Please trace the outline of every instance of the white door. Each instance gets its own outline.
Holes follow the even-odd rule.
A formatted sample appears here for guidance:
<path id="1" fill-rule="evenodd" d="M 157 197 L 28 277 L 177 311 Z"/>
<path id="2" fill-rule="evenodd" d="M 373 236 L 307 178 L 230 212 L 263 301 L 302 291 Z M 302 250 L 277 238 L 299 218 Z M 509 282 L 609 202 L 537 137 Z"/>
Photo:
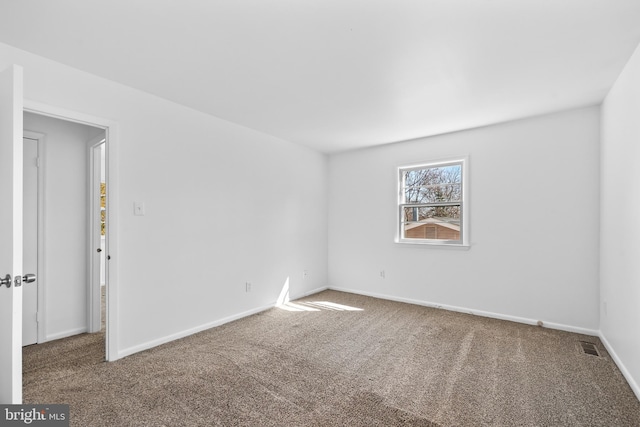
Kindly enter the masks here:
<path id="1" fill-rule="evenodd" d="M 7 282 L 9 286 L 0 286 L 0 404 L 22 404 L 22 286 L 16 287 L 13 278 L 22 276 L 22 197 L 22 174 L 23 92 L 22 68 L 14 65 L 0 73 L 0 260 L 0 283 Z M 9 276 L 12 280 L 3 280 Z"/>
<path id="2" fill-rule="evenodd" d="M 30 138 L 23 138 L 23 269 L 23 273 L 36 273 L 38 264 L 38 168 L 37 164 L 38 154 L 38 141 Z M 22 319 L 23 325 L 22 346 L 30 345 L 37 343 L 38 331 L 37 315 L 38 309 L 38 279 L 30 284 L 23 283 L 23 304 Z"/>

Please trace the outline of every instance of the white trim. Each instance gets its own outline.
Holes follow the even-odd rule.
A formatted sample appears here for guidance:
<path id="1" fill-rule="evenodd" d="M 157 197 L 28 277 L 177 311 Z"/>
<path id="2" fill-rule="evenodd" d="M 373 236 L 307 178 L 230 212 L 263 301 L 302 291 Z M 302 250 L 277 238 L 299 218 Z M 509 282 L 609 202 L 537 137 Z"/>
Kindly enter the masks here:
<path id="1" fill-rule="evenodd" d="M 275 301 L 270 304 L 252 309 L 220 319 L 210 322 L 176 333 L 159 338 L 121 350 L 118 355 L 118 359 L 124 357 L 179 339 L 237 320 L 276 307 L 277 303 Z M 322 287 L 313 290 L 297 294 L 290 299 L 292 300 L 302 298 L 329 289 L 328 287 Z"/>
<path id="2" fill-rule="evenodd" d="M 118 342 L 118 308 L 117 304 L 118 296 L 118 245 L 117 236 L 118 226 L 117 215 L 119 180 L 117 164 L 118 164 L 119 132 L 118 123 L 108 119 L 101 118 L 78 112 L 25 99 L 23 110 L 37 114 L 105 129 L 107 142 L 106 149 L 106 168 L 107 194 L 107 205 L 106 252 L 105 256 L 111 258 L 106 264 L 107 300 L 106 327 L 106 361 L 113 361 L 119 359 Z"/>
<path id="3" fill-rule="evenodd" d="M 398 166 L 398 169 L 411 170 L 418 170 L 426 168 L 430 168 L 435 167 L 452 165 L 458 163 L 463 160 L 468 159 L 468 156 L 451 156 L 453 157 L 442 158 L 431 161 L 425 161 L 413 163 L 410 163 Z"/>
<path id="4" fill-rule="evenodd" d="M 388 300 L 412 304 L 433 308 L 443 309 L 449 311 L 469 314 L 502 320 L 531 325 L 537 325 L 538 320 L 516 316 L 509 315 L 455 306 L 407 298 L 396 297 L 388 295 L 375 293 L 366 292 L 345 288 L 329 286 L 329 289 L 344 292 L 362 295 Z M 543 325 L 547 328 L 593 336 L 599 336 L 599 331 L 591 329 L 556 323 L 548 322 L 544 321 Z"/>
<path id="5" fill-rule="evenodd" d="M 199 332 L 237 320 L 272 308 L 276 305 L 275 304 L 266 305 L 220 319 L 192 328 L 176 333 L 159 338 L 121 350 L 118 354 L 118 358 L 125 357 L 169 342 L 195 334 Z"/>
<path id="6" fill-rule="evenodd" d="M 26 99 L 24 101 L 24 111 L 53 118 L 72 122 L 105 129 L 115 123 L 110 120 L 63 108 Z"/>
<path id="7" fill-rule="evenodd" d="M 37 283 L 37 343 L 45 343 L 47 334 L 46 329 L 46 288 L 45 237 L 45 187 L 46 183 L 45 174 L 45 165 L 46 135 L 42 133 L 27 130 L 23 130 L 23 137 L 37 141 L 38 158 L 37 177 L 37 203 L 38 207 L 37 216 Z"/>
<path id="8" fill-rule="evenodd" d="M 118 337 L 119 307 L 117 303 L 118 299 L 119 274 L 118 263 L 118 218 L 117 214 L 119 183 L 118 167 L 119 133 L 118 123 L 113 122 L 106 130 L 105 160 L 106 164 L 106 195 L 107 203 L 106 210 L 105 265 L 106 299 L 106 361 L 118 360 Z"/>
<path id="9" fill-rule="evenodd" d="M 102 287 L 106 286 L 104 271 L 104 265 L 101 266 L 100 279 L 100 286 Z M 106 241 L 105 240 L 105 236 L 101 235 L 101 241 L 100 246 L 103 250 L 103 252 L 106 248 L 105 245 Z"/>
<path id="10" fill-rule="evenodd" d="M 87 320 L 87 329 L 89 333 L 97 332 L 101 330 L 101 286 L 100 274 L 101 258 L 100 254 L 97 255 L 96 249 L 101 247 L 101 237 L 98 231 L 100 227 L 100 200 L 101 146 L 106 143 L 106 137 L 103 135 L 98 135 L 88 142 L 88 179 L 89 183 L 88 190 L 88 202 L 87 207 L 89 220 L 87 225 L 88 247 L 87 255 L 88 259 Z"/>
<path id="11" fill-rule="evenodd" d="M 87 331 L 86 327 L 82 327 L 80 328 L 76 328 L 56 333 L 46 337 L 46 341 L 51 341 L 60 339 L 85 333 L 87 332 Z"/>
<path id="12" fill-rule="evenodd" d="M 327 285 L 323 287 L 317 288 L 312 290 L 300 293 L 296 293 L 296 294 L 292 296 L 290 294 L 290 300 L 294 300 L 302 298 L 330 289 Z"/>
<path id="13" fill-rule="evenodd" d="M 396 229 L 394 242 L 403 245 L 416 245 L 419 247 L 470 247 L 470 222 L 469 217 L 470 207 L 469 186 L 470 188 L 469 169 L 469 156 L 465 155 L 425 162 L 397 166 L 397 180 Z M 401 210 L 408 205 L 403 202 L 403 196 L 402 192 L 403 184 L 403 172 L 405 171 L 446 166 L 461 164 L 462 182 L 461 181 L 462 192 L 462 199 L 460 202 L 462 212 L 460 225 L 461 235 L 461 241 L 426 239 L 413 239 L 403 238 L 402 229 L 403 226 Z"/>
<path id="14" fill-rule="evenodd" d="M 640 386 L 633 377 L 630 373 L 609 342 L 602 331 L 599 331 L 599 337 L 604 346 L 614 362 L 623 375 L 627 382 L 638 399 L 640 401 Z"/>
<path id="15" fill-rule="evenodd" d="M 471 244 L 447 243 L 440 243 L 436 241 L 411 241 L 409 242 L 404 240 L 402 241 L 396 241 L 393 243 L 401 247 L 436 247 L 440 249 L 444 248 L 447 249 L 463 249 L 467 250 L 471 248 Z"/>

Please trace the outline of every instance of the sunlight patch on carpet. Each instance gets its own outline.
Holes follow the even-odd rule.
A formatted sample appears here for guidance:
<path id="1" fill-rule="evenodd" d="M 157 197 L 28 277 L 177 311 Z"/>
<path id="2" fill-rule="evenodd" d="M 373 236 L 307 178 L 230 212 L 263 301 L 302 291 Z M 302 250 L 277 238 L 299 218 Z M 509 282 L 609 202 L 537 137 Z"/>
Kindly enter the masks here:
<path id="1" fill-rule="evenodd" d="M 279 308 L 288 311 L 295 311 L 299 312 L 304 311 L 353 311 L 364 311 L 364 309 L 327 301 L 298 301 L 294 302 L 288 302 L 276 305 Z"/>
<path id="2" fill-rule="evenodd" d="M 325 301 L 316 301 L 312 302 L 303 302 L 299 303 L 309 306 L 327 310 L 342 311 L 363 311 L 362 308 L 353 307 L 346 305 Z"/>
<path id="3" fill-rule="evenodd" d="M 304 305 L 298 304 L 291 302 L 286 302 L 288 303 L 278 305 L 277 307 L 284 310 L 289 311 L 295 311 L 299 312 L 304 311 L 320 311 L 322 310 L 316 308 L 310 307 Z"/>

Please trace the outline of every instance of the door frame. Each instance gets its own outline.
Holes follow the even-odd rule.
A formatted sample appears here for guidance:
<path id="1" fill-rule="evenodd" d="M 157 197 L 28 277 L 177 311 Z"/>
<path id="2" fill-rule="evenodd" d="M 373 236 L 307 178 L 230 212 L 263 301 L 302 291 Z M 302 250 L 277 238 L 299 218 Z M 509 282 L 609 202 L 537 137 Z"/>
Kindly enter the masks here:
<path id="1" fill-rule="evenodd" d="M 44 163 L 42 160 L 44 156 L 46 134 L 35 132 L 27 130 L 23 130 L 23 138 L 31 139 L 37 141 L 38 158 L 37 177 L 37 270 L 37 278 L 36 282 L 37 286 L 37 303 L 38 307 L 37 322 L 37 343 L 42 343 L 47 340 L 46 327 L 46 308 L 45 299 L 46 293 L 45 254 L 45 207 L 45 180 Z"/>
<path id="2" fill-rule="evenodd" d="M 100 278 L 101 254 L 96 256 L 96 248 L 101 247 L 101 235 L 98 231 L 100 227 L 100 194 L 101 172 L 102 168 L 101 163 L 101 147 L 104 143 L 106 148 L 106 135 L 100 135 L 89 141 L 88 153 L 89 169 L 88 177 L 89 183 L 88 212 L 88 245 L 89 250 L 88 281 L 89 285 L 87 295 L 87 329 L 89 333 L 99 332 L 101 328 L 101 287 Z"/>
<path id="3" fill-rule="evenodd" d="M 106 218 L 107 222 L 106 231 L 105 265 L 106 283 L 106 348 L 105 355 L 107 361 L 113 361 L 120 358 L 118 348 L 118 264 L 118 218 L 117 214 L 119 182 L 118 170 L 117 166 L 118 158 L 119 138 L 118 123 L 108 119 L 98 117 L 75 111 L 30 100 L 24 99 L 24 111 L 67 121 L 88 125 L 105 130 L 106 146 L 106 169 L 107 195 Z"/>

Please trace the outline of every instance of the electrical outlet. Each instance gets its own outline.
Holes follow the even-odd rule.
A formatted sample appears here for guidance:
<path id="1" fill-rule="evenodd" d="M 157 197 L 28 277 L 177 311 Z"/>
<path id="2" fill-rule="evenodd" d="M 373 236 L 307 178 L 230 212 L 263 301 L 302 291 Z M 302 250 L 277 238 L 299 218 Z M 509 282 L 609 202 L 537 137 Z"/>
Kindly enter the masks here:
<path id="1" fill-rule="evenodd" d="M 304 269 L 306 270 L 303 270 L 302 278 L 305 279 L 307 279 L 309 275 L 308 272 L 308 270 Z"/>
<path id="2" fill-rule="evenodd" d="M 245 285 L 245 291 L 247 292 L 251 292 L 252 285 L 251 282 L 246 282 Z"/>
<path id="3" fill-rule="evenodd" d="M 382 270 L 380 272 L 380 277 L 384 279 L 385 277 L 385 272 L 386 271 Z"/>

